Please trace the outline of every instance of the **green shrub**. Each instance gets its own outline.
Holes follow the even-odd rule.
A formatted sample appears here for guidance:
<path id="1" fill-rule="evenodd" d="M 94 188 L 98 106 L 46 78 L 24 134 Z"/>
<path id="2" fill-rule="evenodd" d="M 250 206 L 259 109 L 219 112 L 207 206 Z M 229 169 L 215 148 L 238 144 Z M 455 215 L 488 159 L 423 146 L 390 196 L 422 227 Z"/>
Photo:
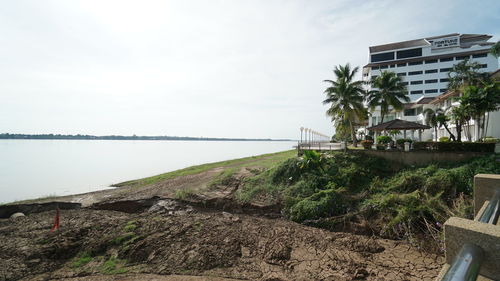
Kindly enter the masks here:
<path id="1" fill-rule="evenodd" d="M 329 189 L 320 191 L 300 201 L 292 206 L 289 211 L 289 215 L 290 219 L 297 222 L 301 222 L 305 220 L 310 220 L 337 215 L 345 213 L 348 205 L 343 194 L 346 191 L 342 189 Z"/>
<path id="2" fill-rule="evenodd" d="M 432 150 L 445 152 L 454 151 L 482 152 L 494 152 L 495 148 L 495 143 L 486 143 L 464 142 L 416 142 L 412 145 L 414 150 Z"/>
<path id="3" fill-rule="evenodd" d="M 496 138 L 492 137 L 486 137 L 482 139 L 482 142 L 489 143 L 496 143 L 500 142 L 500 140 Z"/>
<path id="4" fill-rule="evenodd" d="M 445 136 L 439 138 L 439 142 L 450 142 L 450 138 Z"/>
<path id="5" fill-rule="evenodd" d="M 414 141 L 411 139 L 403 139 L 405 138 L 396 140 L 396 143 L 399 145 L 404 145 L 405 141 L 406 142 L 412 143 Z"/>
<path id="6" fill-rule="evenodd" d="M 376 147 L 377 150 L 386 150 L 386 145 L 382 144 L 377 144 Z"/>
<path id="7" fill-rule="evenodd" d="M 377 143 L 386 144 L 390 143 L 392 140 L 393 139 L 389 136 L 378 136 L 377 139 Z"/>

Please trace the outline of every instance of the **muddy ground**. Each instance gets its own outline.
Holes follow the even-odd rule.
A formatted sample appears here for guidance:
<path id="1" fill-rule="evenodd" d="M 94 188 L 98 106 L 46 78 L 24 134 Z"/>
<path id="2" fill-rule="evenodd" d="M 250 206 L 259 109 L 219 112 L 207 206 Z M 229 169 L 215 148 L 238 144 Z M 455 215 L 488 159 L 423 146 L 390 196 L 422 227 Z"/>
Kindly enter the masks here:
<path id="1" fill-rule="evenodd" d="M 405 242 L 343 232 L 331 232 L 298 224 L 281 218 L 278 206 L 268 206 L 257 203 L 241 205 L 234 200 L 234 194 L 249 171 L 242 168 L 228 185 L 208 188 L 207 184 L 221 169 L 214 169 L 195 175 L 181 177 L 139 188 L 127 187 L 89 194 L 60 198 L 66 201 L 83 203 L 82 209 L 61 210 L 61 227 L 59 231 L 49 232 L 54 220 L 55 210 L 31 213 L 24 217 L 0 220 L 0 280 L 193 280 L 380 280 L 433 280 L 440 270 L 444 258 L 440 256 L 422 252 Z M 188 199 L 175 199 L 176 190 L 189 187 L 194 194 Z"/>

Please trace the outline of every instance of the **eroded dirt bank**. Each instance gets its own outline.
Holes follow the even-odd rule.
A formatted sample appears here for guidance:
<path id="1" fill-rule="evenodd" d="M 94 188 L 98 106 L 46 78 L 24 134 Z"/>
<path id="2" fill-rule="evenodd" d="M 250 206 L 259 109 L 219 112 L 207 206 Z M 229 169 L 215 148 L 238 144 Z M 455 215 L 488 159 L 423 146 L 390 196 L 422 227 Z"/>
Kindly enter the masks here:
<path id="1" fill-rule="evenodd" d="M 19 218 L 0 221 L 0 280 L 148 280 L 140 274 L 174 275 L 215 277 L 243 280 L 432 280 L 437 274 L 441 264 L 441 257 L 423 253 L 402 242 L 373 238 L 345 233 L 335 233 L 305 226 L 281 219 L 273 219 L 215 211 L 202 213 L 188 209 L 171 212 L 153 208 L 149 211 L 133 214 L 114 211 L 83 209 L 62 211 L 61 218 L 62 227 L 59 232 L 49 233 L 54 212 L 45 212 Z M 121 274 L 128 274 L 128 279 L 120 279 Z M 153 280 L 178 280 L 174 279 L 155 279 L 150 276 Z"/>

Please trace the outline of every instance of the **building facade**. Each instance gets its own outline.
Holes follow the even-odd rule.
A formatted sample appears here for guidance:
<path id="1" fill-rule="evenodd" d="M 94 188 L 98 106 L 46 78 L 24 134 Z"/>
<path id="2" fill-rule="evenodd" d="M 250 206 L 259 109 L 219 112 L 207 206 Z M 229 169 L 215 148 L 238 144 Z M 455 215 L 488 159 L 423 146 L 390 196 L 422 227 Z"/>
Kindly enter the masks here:
<path id="1" fill-rule="evenodd" d="M 374 46 L 369 47 L 370 55 L 368 64 L 363 67 L 363 80 L 368 81 L 378 76 L 384 71 L 391 71 L 402 77 L 407 89 L 411 102 L 405 105 L 405 109 L 399 112 L 395 111 L 384 117 L 384 122 L 397 118 L 424 124 L 423 109 L 428 108 L 436 109 L 438 105 L 430 103 L 433 98 L 445 93 L 447 90 L 449 78 L 448 73 L 454 65 L 466 59 L 480 64 L 482 72 L 495 72 L 498 68 L 498 59 L 489 53 L 490 49 L 494 42 L 489 42 L 492 36 L 483 34 L 462 34 L 455 33 L 444 35 Z M 374 109 L 368 121 L 370 127 L 381 122 L 380 110 Z M 426 130 L 421 138 L 426 139 L 438 139 L 431 130 Z"/>

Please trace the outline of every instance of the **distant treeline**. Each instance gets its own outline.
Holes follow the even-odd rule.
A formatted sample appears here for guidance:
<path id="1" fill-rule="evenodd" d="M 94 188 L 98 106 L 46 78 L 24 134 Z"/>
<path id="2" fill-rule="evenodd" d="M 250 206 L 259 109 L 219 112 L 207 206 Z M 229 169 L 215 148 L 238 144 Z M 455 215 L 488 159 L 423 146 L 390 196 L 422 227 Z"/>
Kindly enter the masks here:
<path id="1" fill-rule="evenodd" d="M 0 135 L 0 139 L 48 139 L 63 140 L 67 139 L 74 140 L 178 140 L 201 141 L 291 141 L 288 139 L 257 139 L 235 138 L 216 138 L 194 137 L 165 136 L 135 136 L 137 135 L 127 136 L 114 135 L 104 136 L 82 135 L 81 134 L 73 135 L 51 134 L 18 134 L 2 133 Z"/>

